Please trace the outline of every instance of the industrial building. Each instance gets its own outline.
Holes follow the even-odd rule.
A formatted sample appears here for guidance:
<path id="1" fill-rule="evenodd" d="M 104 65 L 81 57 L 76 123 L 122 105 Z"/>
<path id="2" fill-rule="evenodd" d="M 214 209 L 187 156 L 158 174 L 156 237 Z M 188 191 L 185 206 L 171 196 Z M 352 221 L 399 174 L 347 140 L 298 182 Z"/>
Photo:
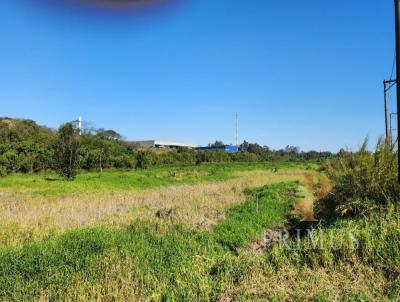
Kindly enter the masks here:
<path id="1" fill-rule="evenodd" d="M 135 141 L 130 143 L 138 145 L 141 147 L 146 148 L 177 148 L 182 147 L 191 149 L 195 149 L 199 146 L 195 144 L 189 144 L 178 142 L 162 140 L 148 140 L 144 141 Z"/>
<path id="2" fill-rule="evenodd" d="M 192 149 L 199 151 L 212 150 L 223 150 L 229 153 L 235 153 L 239 151 L 238 147 L 236 146 L 229 145 L 219 146 L 215 146 L 199 147 L 198 145 L 194 144 L 189 144 L 180 142 L 161 140 L 147 140 L 143 141 L 133 141 L 129 143 L 136 145 L 137 145 L 143 148 L 178 148 L 180 147 Z"/>
<path id="3" fill-rule="evenodd" d="M 237 146 L 227 145 L 223 145 L 225 146 L 217 146 L 199 147 L 198 147 L 194 149 L 200 151 L 211 150 L 223 150 L 229 153 L 237 153 L 239 150 Z"/>

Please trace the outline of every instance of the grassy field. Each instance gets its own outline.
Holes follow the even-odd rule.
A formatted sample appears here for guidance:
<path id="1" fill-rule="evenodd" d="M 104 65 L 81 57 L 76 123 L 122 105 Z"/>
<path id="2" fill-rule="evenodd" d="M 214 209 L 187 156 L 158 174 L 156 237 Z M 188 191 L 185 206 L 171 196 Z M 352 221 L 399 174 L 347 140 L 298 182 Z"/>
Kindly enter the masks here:
<path id="1" fill-rule="evenodd" d="M 249 163 L 215 164 L 192 166 L 176 166 L 143 170 L 121 171 L 106 171 L 101 174 L 94 172 L 85 172 L 80 174 L 75 181 L 67 182 L 63 180 L 53 173 L 23 174 L 16 174 L 6 177 L 0 179 L 0 187 L 2 194 L 9 193 L 27 195 L 50 196 L 79 194 L 127 191 L 135 189 L 147 189 L 161 186 L 184 183 L 189 184 L 204 182 L 210 182 L 226 180 L 235 177 L 235 172 L 244 171 L 281 169 L 294 168 L 309 169 L 316 168 L 317 164 L 307 163 L 288 163 Z"/>
<path id="2" fill-rule="evenodd" d="M 127 172 L 115 171 L 106 172 L 99 177 L 96 173 L 81 174 L 75 182 L 63 182 L 50 175 L 14 175 L 0 180 L 0 301 L 339 301 L 395 301 L 400 295 L 400 279 L 397 274 L 400 246 L 397 239 L 400 222 L 394 211 L 389 219 L 373 216 L 367 220 L 346 220 L 321 225 L 325 231 L 331 230 L 337 232 L 335 246 L 321 246 L 304 238 L 299 241 L 291 239 L 284 246 L 276 245 L 261 253 L 255 246 L 264 239 L 266 229 L 276 230 L 286 224 L 291 214 L 306 216 L 315 198 L 323 197 L 330 189 L 329 181 L 311 165 L 283 163 L 263 165 L 216 165 L 166 168 Z M 351 247 L 351 240 L 342 240 L 351 230 L 362 244 L 358 250 Z M 316 229 L 317 243 L 330 240 L 328 232 L 319 237 Z"/>
<path id="3" fill-rule="evenodd" d="M 224 293 L 247 268 L 233 266 L 235 257 L 231 251 L 244 246 L 262 235 L 263 229 L 273 227 L 283 222 L 294 199 L 297 183 L 289 183 L 264 187 L 259 190 L 261 198 L 259 212 L 255 212 L 255 203 L 250 196 L 246 202 L 229 209 L 226 219 L 216 224 L 212 231 L 196 230 L 190 229 L 178 224 L 171 224 L 162 219 L 155 223 L 136 222 L 123 230 L 119 230 L 101 227 L 69 231 L 58 238 L 39 244 L 28 244 L 21 249 L 3 251 L 0 255 L 0 265 L 2 273 L 0 279 L 0 292 L 3 296 L 21 301 L 33 298 L 46 297 L 56 300 L 126 299 L 130 300 L 150 298 L 159 301 L 171 300 L 192 301 L 214 300 Z"/>
<path id="4" fill-rule="evenodd" d="M 172 185 L 165 185 L 166 182 L 177 182 L 176 177 L 171 180 L 160 180 L 165 184 L 148 188 L 141 188 L 136 184 L 133 189 L 124 188 L 118 191 L 104 191 L 94 184 L 87 184 L 82 180 L 86 175 L 81 176 L 76 183 L 59 181 L 55 183 L 42 180 L 48 176 L 40 175 L 17 175 L 0 180 L 11 184 L 3 191 L 0 200 L 0 243 L 3 247 L 11 246 L 15 247 L 33 240 L 46 240 L 51 236 L 73 228 L 86 226 L 103 225 L 118 227 L 126 227 L 138 218 L 152 220 L 158 212 L 170 211 L 169 220 L 174 223 L 181 223 L 191 227 L 209 228 L 217 221 L 224 218 L 224 210 L 238 203 L 242 202 L 245 198 L 243 191 L 247 188 L 261 186 L 271 183 L 305 180 L 304 176 L 305 170 L 300 166 L 284 164 L 278 168 L 274 165 L 268 166 L 254 165 L 187 167 L 183 168 L 187 176 L 179 176 L 179 182 Z M 155 169 L 136 173 L 148 175 L 149 180 L 165 174 L 166 169 Z M 104 179 L 104 187 L 112 185 L 106 179 L 118 180 L 119 172 L 108 172 L 109 177 L 96 178 L 97 183 Z M 75 185 L 82 193 L 61 194 L 59 189 L 64 185 L 69 186 Z M 200 176 L 199 170 L 204 171 L 216 171 L 213 178 L 219 181 L 212 181 L 208 176 Z M 128 174 L 132 179 L 136 179 L 135 171 L 130 172 L 121 172 L 121 174 Z M 17 184 L 24 181 L 28 189 L 20 190 Z M 42 181 L 38 189 L 35 185 L 40 181 L 32 182 L 31 178 Z M 44 191 L 48 194 L 39 195 L 38 190 Z M 178 169 L 174 168 L 171 173 L 177 174 Z M 90 187 L 87 193 L 83 191 L 85 187 Z M 310 169 L 307 173 L 314 173 Z M 71 193 L 77 191 L 69 189 Z M 53 194 L 49 193 L 51 187 Z M 192 181 L 196 176 L 196 182 Z"/>

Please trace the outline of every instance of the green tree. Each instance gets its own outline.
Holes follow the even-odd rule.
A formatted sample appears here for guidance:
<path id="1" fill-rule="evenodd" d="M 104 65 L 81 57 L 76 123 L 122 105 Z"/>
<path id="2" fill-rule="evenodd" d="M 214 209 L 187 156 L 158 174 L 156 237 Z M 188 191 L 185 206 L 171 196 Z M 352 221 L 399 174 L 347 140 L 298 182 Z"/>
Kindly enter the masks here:
<path id="1" fill-rule="evenodd" d="M 122 137 L 120 134 L 113 130 L 110 130 L 98 129 L 96 135 L 101 138 L 105 140 L 114 141 L 118 141 L 122 139 Z"/>
<path id="2" fill-rule="evenodd" d="M 80 143 L 79 130 L 74 128 L 71 123 L 66 123 L 59 128 L 58 133 L 58 140 L 56 144 L 55 156 L 56 168 L 58 172 L 64 179 L 68 180 L 72 180 L 76 177 L 79 161 L 79 157 L 78 155 Z"/>
<path id="3" fill-rule="evenodd" d="M 240 146 L 241 150 L 246 151 L 247 151 L 248 146 L 249 148 L 249 144 L 245 139 L 242 144 Z"/>
<path id="4" fill-rule="evenodd" d="M 252 144 L 248 144 L 247 151 L 247 152 L 255 154 L 260 156 L 264 154 L 268 151 L 263 147 L 256 143 Z"/>
<path id="5" fill-rule="evenodd" d="M 225 146 L 224 142 L 220 140 L 215 141 L 214 143 L 210 143 L 209 146 L 212 147 L 221 147 Z"/>

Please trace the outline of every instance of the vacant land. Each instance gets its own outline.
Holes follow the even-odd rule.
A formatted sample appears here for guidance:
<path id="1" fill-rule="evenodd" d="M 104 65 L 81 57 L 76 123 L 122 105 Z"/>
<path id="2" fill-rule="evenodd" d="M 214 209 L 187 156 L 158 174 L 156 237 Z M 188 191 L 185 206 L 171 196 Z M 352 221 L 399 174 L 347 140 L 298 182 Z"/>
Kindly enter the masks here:
<path id="1" fill-rule="evenodd" d="M 106 172 L 101 175 L 90 173 L 79 176 L 76 182 L 67 182 L 44 175 L 17 175 L 0 179 L 1 194 L 0 211 L 1 222 L 0 241 L 2 246 L 16 246 L 34 239 L 46 239 L 50 235 L 72 228 L 99 224 L 126 227 L 133 221 L 140 219 L 151 220 L 168 213 L 169 222 L 185 224 L 190 227 L 208 228 L 217 221 L 224 218 L 225 209 L 245 200 L 244 189 L 275 183 L 294 181 L 306 181 L 305 176 L 317 173 L 310 170 L 306 171 L 303 165 L 283 164 L 279 165 L 219 165 L 168 168 L 136 172 Z M 11 231 L 14 236 L 8 236 Z"/>
<path id="2" fill-rule="evenodd" d="M 313 199 L 326 195 L 330 185 L 326 177 L 315 170 L 316 165 L 283 164 L 249 164 L 193 166 L 153 169 L 145 171 L 90 173 L 80 175 L 75 182 L 64 182 L 51 175 L 15 175 L 0 179 L 0 299 L 7 301 L 252 301 L 313 300 L 317 301 L 340 300 L 351 301 L 360 296 L 365 300 L 377 300 L 385 296 L 386 276 L 354 258 L 352 264 L 346 262 L 333 266 L 318 263 L 332 259 L 331 250 L 313 251 L 316 261 L 313 265 L 301 249 L 275 246 L 262 253 L 253 248 L 264 239 L 266 229 L 274 230 L 286 224 L 290 214 L 306 216 L 311 212 Z"/>
<path id="3" fill-rule="evenodd" d="M 193 166 L 174 166 L 162 168 L 154 168 L 146 170 L 122 171 L 113 171 L 100 173 L 90 172 L 85 172 L 79 175 L 75 181 L 66 182 L 59 178 L 56 174 L 50 173 L 26 174 L 16 174 L 6 177 L 0 179 L 0 188 L 3 195 L 12 194 L 19 196 L 61 196 L 81 194 L 104 193 L 127 191 L 138 189 L 149 189 L 166 185 L 183 184 L 191 184 L 203 182 L 210 182 L 221 181 L 237 177 L 236 172 L 259 171 L 275 171 L 292 168 L 306 170 L 316 169 L 318 165 L 311 163 L 298 163 L 284 162 L 282 163 L 248 163 L 213 164 Z"/>

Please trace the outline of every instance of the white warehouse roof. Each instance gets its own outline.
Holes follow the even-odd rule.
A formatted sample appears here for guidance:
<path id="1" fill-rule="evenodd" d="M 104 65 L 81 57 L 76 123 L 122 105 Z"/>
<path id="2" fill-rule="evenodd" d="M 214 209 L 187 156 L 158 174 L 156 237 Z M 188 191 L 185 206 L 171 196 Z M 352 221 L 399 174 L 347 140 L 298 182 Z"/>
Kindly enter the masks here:
<path id="1" fill-rule="evenodd" d="M 196 148 L 199 146 L 195 144 L 190 144 L 179 142 L 170 141 L 164 140 L 148 140 L 144 141 L 134 141 L 130 143 L 136 144 L 142 147 L 151 148 L 163 148 L 163 147 L 167 148 L 180 147 L 192 148 Z"/>

